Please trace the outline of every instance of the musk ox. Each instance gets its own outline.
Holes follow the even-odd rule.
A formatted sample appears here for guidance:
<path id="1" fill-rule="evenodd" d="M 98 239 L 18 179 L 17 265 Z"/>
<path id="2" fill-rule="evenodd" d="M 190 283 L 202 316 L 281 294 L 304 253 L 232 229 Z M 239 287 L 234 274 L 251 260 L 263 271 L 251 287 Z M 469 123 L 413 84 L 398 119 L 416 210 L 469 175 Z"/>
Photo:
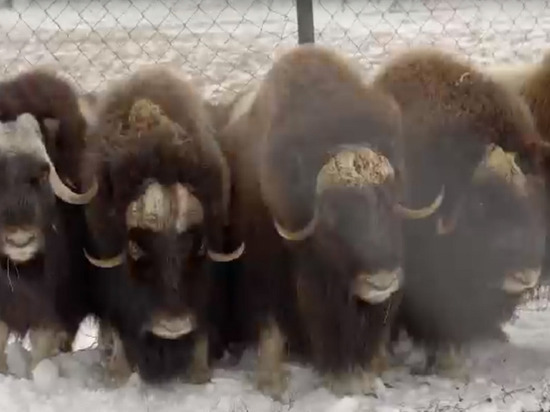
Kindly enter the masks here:
<path id="1" fill-rule="evenodd" d="M 95 193 L 97 185 L 85 186 L 78 171 L 84 148 L 85 121 L 79 110 L 77 97 L 71 85 L 53 73 L 42 70 L 34 70 L 0 83 L 0 322 L 0 371 L 6 371 L 5 347 L 10 331 L 22 337 L 29 331 L 32 348 L 31 367 L 60 350 L 69 351 L 81 321 L 88 313 L 86 264 L 83 254 L 78 252 L 85 243 L 85 224 L 83 207 Z M 86 186 L 86 193 L 79 193 Z"/>
<path id="2" fill-rule="evenodd" d="M 239 95 L 231 107 L 227 125 L 220 131 L 219 140 L 230 165 L 232 180 L 230 237 L 247 245 L 236 278 L 236 308 L 244 343 L 258 344 L 259 358 L 257 382 L 260 389 L 278 398 L 285 390 L 285 373 L 282 365 L 285 350 L 312 362 L 335 392 L 371 392 L 370 364 L 377 354 L 397 303 L 394 297 L 402 282 L 401 260 L 400 217 L 423 218 L 433 213 L 441 202 L 442 194 L 417 211 L 408 209 L 399 203 L 402 168 L 399 109 L 391 97 L 365 84 L 357 70 L 336 52 L 318 46 L 302 45 L 284 54 L 276 60 L 265 78 Z"/>
<path id="3" fill-rule="evenodd" d="M 414 338 L 430 342 L 430 350 L 471 338 L 492 321 L 502 320 L 496 315 L 502 308 L 498 300 L 505 295 L 491 291 L 509 276 L 512 282 L 522 283 L 521 274 L 516 280 L 514 273 L 528 273 L 524 283 L 529 285 L 538 277 L 540 237 L 540 215 L 534 193 L 538 185 L 530 184 L 525 196 L 516 195 L 512 186 L 495 176 L 481 183 L 475 177 L 480 164 L 490 161 L 486 151 L 501 150 L 508 154 L 503 159 L 515 156 L 531 171 L 538 171 L 535 151 L 540 139 L 528 109 L 520 99 L 472 66 L 446 53 L 433 49 L 417 49 L 404 53 L 387 63 L 375 77 L 374 84 L 390 93 L 397 100 L 402 112 L 406 184 L 405 201 L 413 206 L 434 195 L 441 186 L 445 186 L 445 200 L 435 215 L 423 221 L 406 221 L 404 226 L 405 272 L 407 277 L 400 314 Z M 491 212 L 485 216 L 483 211 L 489 208 Z M 452 260 L 454 267 L 446 268 Z"/>
<path id="4" fill-rule="evenodd" d="M 189 82 L 176 71 L 164 66 L 153 66 L 139 70 L 128 78 L 115 82 L 99 95 L 87 112 L 90 120 L 89 151 L 85 175 L 96 176 L 99 183 L 98 193 L 85 210 L 92 240 L 85 251 L 88 259 L 97 269 L 93 276 L 94 311 L 103 324 L 102 343 L 113 346 L 108 366 L 114 378 L 123 380 L 136 368 L 144 379 L 151 382 L 160 381 L 189 373 L 189 378 L 196 383 L 209 380 L 208 338 L 210 332 L 207 309 L 210 302 L 211 263 L 235 260 L 244 251 L 244 245 L 237 245 L 235 253 L 225 254 L 226 247 L 223 232 L 228 219 L 229 189 L 229 171 L 225 160 L 214 138 L 210 119 L 202 99 Z"/>
<path id="5" fill-rule="evenodd" d="M 526 103 L 534 118 L 535 123 L 544 143 L 542 150 L 545 154 L 543 164 L 546 180 L 548 183 L 550 176 L 550 162 L 547 161 L 548 157 L 550 141 L 550 123 L 548 115 L 550 108 L 549 88 L 550 84 L 550 53 L 545 53 L 541 61 L 536 63 L 517 63 L 505 65 L 495 65 L 482 68 L 493 79 L 521 97 Z M 547 240 L 546 245 L 544 272 L 544 277 L 548 277 L 550 273 L 549 269 L 550 265 L 550 244 Z M 546 215 L 550 217 L 550 209 L 547 208 Z M 550 202 L 546 200 L 546 207 L 550 207 Z M 550 233 L 549 228 L 547 228 L 547 233 Z M 547 218 L 547 223 L 550 222 Z"/>
<path id="6" fill-rule="evenodd" d="M 512 159 L 499 148 L 489 148 L 487 158 L 478 166 L 471 191 L 464 199 L 456 219 L 456 225 L 453 232 L 443 235 L 422 237 L 422 248 L 411 248 L 414 252 L 407 262 L 407 280 L 402 307 L 395 325 L 402 325 L 409 335 L 428 349 L 425 368 L 422 373 L 439 372 L 460 378 L 463 374 L 458 356 L 466 344 L 474 340 L 496 338 L 507 339 L 500 326 L 509 320 L 525 292 L 533 289 L 537 284 L 540 276 L 545 244 L 543 183 L 535 176 L 523 174 Z"/>

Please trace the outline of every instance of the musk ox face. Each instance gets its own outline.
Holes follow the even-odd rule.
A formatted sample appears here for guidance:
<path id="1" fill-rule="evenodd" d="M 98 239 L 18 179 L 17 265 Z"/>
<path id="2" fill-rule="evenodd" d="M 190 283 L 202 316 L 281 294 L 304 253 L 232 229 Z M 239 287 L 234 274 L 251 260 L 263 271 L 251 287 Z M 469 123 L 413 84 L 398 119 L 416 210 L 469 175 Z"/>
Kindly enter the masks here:
<path id="1" fill-rule="evenodd" d="M 131 285 L 139 294 L 145 309 L 140 317 L 138 329 L 141 333 L 148 332 L 165 339 L 176 339 L 188 334 L 196 328 L 197 322 L 195 311 L 198 298 L 196 295 L 205 280 L 204 266 L 206 258 L 205 237 L 203 222 L 204 213 L 202 204 L 189 188 L 180 183 L 165 185 L 153 179 L 144 182 L 142 193 L 125 208 L 125 245 L 124 252 L 113 258 L 100 260 L 87 255 L 88 260 L 97 267 L 108 268 L 122 265 L 126 270 L 125 275 L 130 277 Z"/>
<path id="2" fill-rule="evenodd" d="M 52 223 L 53 211 L 55 204 L 55 199 L 48 182 L 49 166 L 47 162 L 28 154 L 2 153 L 0 157 L 0 185 L 2 192 L 2 201 L 0 205 L 0 248 L 2 255 L 17 263 L 21 263 L 31 260 L 44 246 L 44 233 Z"/>
<path id="3" fill-rule="evenodd" d="M 367 303 L 376 304 L 383 302 L 399 289 L 402 283 L 401 254 L 401 241 L 399 220 L 392 209 L 391 183 L 380 186 L 370 186 L 359 189 L 355 188 L 336 188 L 325 191 L 319 200 L 319 221 L 313 239 L 316 251 L 320 256 L 332 256 L 328 261 L 332 261 L 351 286 L 352 293 L 359 299 Z"/>
<path id="4" fill-rule="evenodd" d="M 157 336 L 165 338 L 178 338 L 191 332 L 195 327 L 196 320 L 190 304 L 193 300 L 192 292 L 196 289 L 192 286 L 197 283 L 203 273 L 200 269 L 204 261 L 204 237 L 202 225 L 204 212 L 200 202 L 183 184 L 176 184 L 168 187 L 152 181 L 147 187 L 143 195 L 127 207 L 126 222 L 128 230 L 128 241 L 126 257 L 130 276 L 138 283 L 146 287 L 155 308 L 145 328 Z"/>
<path id="5" fill-rule="evenodd" d="M 542 183 L 536 177 L 523 175 L 511 156 L 496 148 L 490 148 L 485 162 L 476 170 L 475 183 L 459 208 L 451 239 L 455 249 L 461 251 L 462 260 L 471 276 L 483 282 L 491 282 L 490 287 L 502 291 L 511 296 L 517 296 L 537 285 L 540 276 L 545 244 L 545 225 Z"/>
<path id="6" fill-rule="evenodd" d="M 316 187 L 316 204 L 313 217 L 308 225 L 301 230 L 291 233 L 285 230 L 275 221 L 275 226 L 280 235 L 288 240 L 301 241 L 311 236 L 315 255 L 328 264 L 333 265 L 351 287 L 350 291 L 358 298 L 366 303 L 375 304 L 383 302 L 399 289 L 402 283 L 401 259 L 402 255 L 400 217 L 418 214 L 421 215 L 434 213 L 442 199 L 438 199 L 424 210 L 412 210 L 398 207 L 398 188 L 394 168 L 386 157 L 369 148 L 361 147 L 345 147 L 328 160 L 318 173 Z"/>
<path id="7" fill-rule="evenodd" d="M 85 195 L 76 194 L 63 183 L 59 177 L 45 147 L 39 123 L 30 113 L 21 114 L 15 121 L 0 123 L 0 181 L 2 197 L 0 204 L 0 253 L 16 263 L 22 263 L 30 260 L 44 248 L 45 232 L 52 227 L 55 204 L 55 195 L 70 203 L 85 203 L 95 194 L 95 186 Z M 57 126 L 56 120 L 47 119 L 44 124 L 54 133 Z"/>

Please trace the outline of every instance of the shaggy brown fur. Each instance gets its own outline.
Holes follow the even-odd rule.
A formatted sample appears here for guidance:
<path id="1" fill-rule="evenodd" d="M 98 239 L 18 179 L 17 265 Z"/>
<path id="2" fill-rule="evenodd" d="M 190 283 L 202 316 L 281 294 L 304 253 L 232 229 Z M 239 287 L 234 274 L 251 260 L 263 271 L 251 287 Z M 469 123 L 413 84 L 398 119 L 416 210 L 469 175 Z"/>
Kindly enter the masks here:
<path id="1" fill-rule="evenodd" d="M 80 167 L 82 163 L 84 150 L 84 138 L 86 130 L 86 122 L 79 109 L 78 100 L 74 87 L 55 73 L 41 69 L 38 69 L 23 73 L 12 79 L 6 80 L 0 83 L 0 121 L 14 120 L 20 114 L 27 112 L 33 114 L 41 124 L 42 133 L 45 137 L 47 151 L 63 180 L 76 191 L 81 191 Z M 58 132 L 54 134 L 44 125 L 43 121 L 48 118 L 60 121 Z"/>
<path id="2" fill-rule="evenodd" d="M 490 66 L 485 69 L 491 77 L 522 97 L 532 113 L 537 128 L 542 138 L 546 143 L 543 148 L 544 158 L 543 165 L 547 188 L 550 181 L 550 151 L 549 147 L 550 139 L 550 119 L 548 115 L 550 111 L 550 53 L 545 53 L 544 57 L 539 63 L 529 64 L 516 64 L 496 66 Z M 544 275 L 546 277 L 550 276 L 550 243 L 547 239 L 546 246 L 545 266 Z M 547 210 L 546 214 L 550 217 L 550 194 L 547 190 L 547 199 L 546 204 Z M 550 228 L 547 228 L 547 237 L 550 232 Z M 547 225 L 550 221 L 547 217 Z"/>
<path id="3" fill-rule="evenodd" d="M 512 93 L 500 86 L 471 64 L 442 51 L 430 48 L 421 48 L 403 53 L 391 60 L 379 71 L 374 80 L 375 84 L 391 93 L 399 104 L 404 114 L 403 119 L 407 168 L 407 179 L 411 181 L 408 202 L 413 206 L 429 199 L 445 184 L 445 198 L 441 211 L 448 216 L 452 207 L 470 181 L 474 169 L 483 156 L 486 145 L 490 143 L 497 144 L 507 151 L 518 153 L 521 164 L 535 162 L 531 149 L 541 140 L 524 104 L 517 99 L 512 98 Z"/>
<path id="4" fill-rule="evenodd" d="M 390 179 L 378 188 L 361 189 L 342 186 L 326 192 L 321 200 L 316 199 L 316 178 L 324 164 L 341 149 L 366 146 L 388 158 L 398 181 L 400 174 L 399 110 L 391 98 L 364 84 L 360 75 L 338 54 L 320 47 L 308 45 L 298 47 L 278 59 L 256 90 L 249 91 L 257 94 L 248 107 L 233 103 L 242 116 L 227 115 L 232 120 L 220 134 L 220 141 L 230 164 L 232 176 L 232 235 L 248 245 L 237 276 L 237 318 L 242 324 L 245 342 L 258 342 L 260 355 L 257 379 L 260 387 L 276 397 L 284 392 L 283 347 L 287 346 L 291 353 L 306 355 L 326 377 L 335 377 L 339 386 L 346 379 L 344 391 L 366 391 L 367 381 L 363 375 L 347 376 L 368 367 L 383 334 L 383 320 L 388 313 L 392 298 L 377 306 L 361 305 L 351 297 L 351 284 L 357 269 L 375 272 L 385 265 L 399 265 L 400 245 L 395 223 L 390 212 L 398 182 Z M 302 242 L 286 243 L 274 229 L 274 218 L 288 230 L 294 231 L 304 227 L 312 220 L 314 205 L 319 202 L 323 205 L 318 225 L 311 237 Z M 370 255 L 360 248 L 370 244 L 367 236 L 375 232 L 378 236 Z M 379 209 L 375 210 L 367 199 L 380 199 Z M 379 253 L 380 261 L 368 260 L 372 253 Z M 355 218 L 362 229 L 351 230 Z M 365 259 L 371 266 L 365 268 Z M 329 229 L 332 221 L 336 227 Z"/>
<path id="5" fill-rule="evenodd" d="M 203 342 L 202 335 L 208 332 L 206 319 L 210 284 L 209 263 L 205 255 L 207 249 L 223 253 L 223 232 L 229 200 L 229 177 L 226 162 L 212 135 L 212 127 L 202 100 L 191 85 L 172 70 L 157 66 L 143 69 L 108 88 L 105 94 L 99 97 L 90 136 L 90 157 L 86 172 L 98 176 L 100 190 L 88 209 L 88 222 L 93 235 L 93 243 L 90 247 L 91 254 L 103 258 L 113 257 L 132 244 L 123 266 L 112 269 L 100 269 L 95 282 L 96 311 L 100 318 L 109 322 L 121 336 L 131 363 L 138 368 L 144 380 L 156 380 L 170 378 L 188 369 L 191 355 L 190 348 Z M 200 201 L 204 211 L 204 223 L 193 227 L 180 234 L 165 231 L 157 233 L 138 228 L 126 229 L 126 212 L 129 205 L 142 194 L 152 178 L 162 185 L 185 184 Z M 197 316 L 197 327 L 194 332 L 176 340 L 166 341 L 143 331 L 157 310 L 175 314 L 190 311 Z M 129 120 L 131 109 L 139 99 L 146 99 L 156 105 L 167 121 L 136 128 L 137 119 Z M 208 379 L 208 370 L 201 370 L 192 379 Z M 145 253 L 143 258 L 136 257 L 136 244 Z"/>

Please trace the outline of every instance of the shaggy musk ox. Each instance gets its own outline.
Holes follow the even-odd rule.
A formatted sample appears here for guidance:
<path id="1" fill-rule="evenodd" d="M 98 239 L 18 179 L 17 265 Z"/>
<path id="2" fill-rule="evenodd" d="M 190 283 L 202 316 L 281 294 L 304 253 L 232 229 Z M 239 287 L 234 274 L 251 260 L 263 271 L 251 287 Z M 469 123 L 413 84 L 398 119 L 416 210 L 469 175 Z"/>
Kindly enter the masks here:
<path id="1" fill-rule="evenodd" d="M 436 215 L 422 222 L 405 222 L 404 229 L 405 271 L 407 278 L 400 313 L 406 327 L 414 338 L 429 344 L 431 351 L 429 366 L 435 361 L 434 351 L 471 339 L 505 318 L 501 311 L 509 312 L 505 290 L 514 293 L 532 286 L 538 280 L 540 261 L 540 200 L 537 195 L 540 186 L 530 178 L 520 184 L 522 195 L 516 192 L 514 180 L 509 184 L 496 173 L 481 182 L 475 177 L 482 163 L 501 164 L 504 158 L 510 165 L 514 156 L 533 171 L 538 170 L 534 151 L 540 140 L 529 112 L 521 100 L 467 63 L 435 49 L 417 49 L 402 54 L 386 64 L 376 76 L 374 83 L 394 96 L 402 110 L 406 181 L 406 202 L 413 205 L 428 199 L 443 185 L 446 197 Z"/>
<path id="2" fill-rule="evenodd" d="M 544 141 L 544 145 L 543 150 L 546 154 L 544 164 L 544 172 L 547 186 L 550 179 L 550 163 L 548 158 L 550 139 L 550 118 L 548 114 L 550 110 L 550 53 L 545 53 L 541 61 L 537 63 L 517 63 L 505 65 L 494 65 L 483 68 L 491 77 L 521 97 L 525 102 L 533 115 L 536 126 Z M 550 244 L 547 240 L 546 244 L 544 277 L 550 276 Z M 547 198 L 546 205 L 546 215 L 550 217 L 550 203 Z M 547 227 L 547 233 L 550 233 L 550 228 Z M 550 222 L 547 218 L 547 223 Z"/>
<path id="3" fill-rule="evenodd" d="M 473 187 L 465 198 L 458 214 L 454 231 L 448 235 L 415 237 L 414 241 L 418 242 L 422 239 L 421 247 L 409 248 L 414 252 L 407 262 L 407 281 L 402 309 L 397 324 L 402 324 L 413 339 L 424 344 L 429 350 L 425 372 L 441 372 L 459 376 L 462 372 L 456 356 L 465 344 L 477 339 L 506 338 L 501 328 L 502 324 L 509 321 L 523 294 L 536 286 L 540 276 L 545 243 L 543 184 L 537 177 L 523 174 L 511 158 L 498 148 L 494 148 L 483 163 L 479 165 L 475 175 Z"/>
<path id="4" fill-rule="evenodd" d="M 225 159 L 214 139 L 207 111 L 200 97 L 189 83 L 175 71 L 161 65 L 140 70 L 128 78 L 112 84 L 87 110 L 90 119 L 89 154 L 85 175 L 98 176 L 99 192 L 87 208 L 87 218 L 92 240 L 86 251 L 89 260 L 96 268 L 93 288 L 95 311 L 103 326 L 102 342 L 114 345 L 109 367 L 115 378 L 124 379 L 132 369 L 136 368 L 144 379 L 153 382 L 172 378 L 189 372 L 191 381 L 203 382 L 209 379 L 208 348 L 209 325 L 207 321 L 212 261 L 223 262 L 238 258 L 245 246 L 238 244 L 234 253 L 224 254 L 224 227 L 227 222 L 227 209 L 229 201 L 229 175 Z"/>
<path id="5" fill-rule="evenodd" d="M 285 347 L 292 353 L 310 360 L 336 392 L 371 392 L 370 364 L 377 354 L 397 303 L 394 294 L 400 287 L 402 279 L 401 262 L 400 217 L 422 218 L 436 211 L 442 196 L 436 197 L 424 209 L 410 210 L 399 204 L 401 168 L 400 114 L 397 105 L 390 97 L 366 85 L 359 74 L 338 54 L 319 46 L 305 45 L 294 49 L 278 58 L 264 79 L 240 95 L 231 106 L 228 124 L 221 131 L 219 139 L 230 165 L 232 177 L 232 237 L 246 242 L 247 252 L 243 255 L 236 288 L 237 317 L 242 323 L 243 340 L 248 343 L 257 342 L 259 348 L 258 387 L 277 398 L 285 391 L 285 375 L 282 364 Z"/>
<path id="6" fill-rule="evenodd" d="M 84 188 L 78 171 L 84 148 L 85 121 L 78 108 L 77 97 L 70 84 L 50 72 L 34 70 L 0 83 L 0 327 L 0 371 L 6 371 L 5 346 L 10 332 L 23 336 L 29 331 L 32 348 L 31 368 L 44 358 L 54 355 L 58 350 L 69 351 L 80 323 L 89 310 L 88 305 L 84 255 L 78 252 L 84 244 L 85 226 L 83 206 L 94 194 L 97 187 L 94 183 L 85 193 L 78 194 Z"/>

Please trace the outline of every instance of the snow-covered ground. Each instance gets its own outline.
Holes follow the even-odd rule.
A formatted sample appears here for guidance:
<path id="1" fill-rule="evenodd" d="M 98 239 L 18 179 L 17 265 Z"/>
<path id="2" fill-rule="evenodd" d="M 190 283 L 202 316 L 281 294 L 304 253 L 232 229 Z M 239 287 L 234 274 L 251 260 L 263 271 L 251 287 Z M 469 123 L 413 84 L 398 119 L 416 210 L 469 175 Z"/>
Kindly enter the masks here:
<path id="1" fill-rule="evenodd" d="M 292 364 L 292 378 L 288 399 L 282 403 L 274 402 L 254 390 L 251 379 L 254 363 L 253 354 L 237 366 L 216 369 L 212 383 L 200 386 L 176 384 L 161 388 L 147 387 L 134 380 L 124 388 L 112 389 L 104 383 L 98 355 L 94 348 L 96 331 L 92 324 L 84 324 L 78 339 L 78 352 L 41 364 L 33 379 L 0 376 L 0 412 L 50 412 L 78 410 L 82 412 L 172 412 L 263 412 L 294 411 L 298 412 L 421 411 L 550 411 L 550 309 L 544 299 L 519 310 L 517 319 L 505 327 L 511 338 L 509 344 L 489 343 L 476 345 L 469 357 L 472 380 L 467 383 L 429 377 L 413 377 L 406 367 L 390 371 L 384 378 L 377 398 L 357 397 L 338 399 L 321 387 L 317 375 L 302 367 Z M 15 10 L 0 9 L 0 62 L 3 74 L 10 75 L 37 64 L 51 64 L 75 80 L 83 90 L 93 90 L 103 85 L 105 80 L 125 74 L 142 64 L 158 61 L 175 63 L 186 69 L 207 94 L 217 99 L 225 90 L 235 90 L 269 68 L 270 59 L 278 49 L 295 45 L 297 35 L 296 13 L 291 0 L 173 0 L 93 1 L 15 0 Z M 435 44 L 468 55 L 476 62 L 537 61 L 546 49 L 550 35 L 550 8 L 546 1 L 454 0 L 446 1 L 424 0 L 347 0 L 344 6 L 340 0 L 314 0 L 317 42 L 336 47 L 359 59 L 367 71 L 377 67 L 391 52 L 408 45 Z M 25 367 L 27 353 L 20 343 L 13 341 L 8 351 L 13 374 L 20 376 Z M 408 366 L 413 363 L 418 353 L 408 353 L 404 346 Z"/>
<path id="2" fill-rule="evenodd" d="M 409 368 L 421 359 L 421 354 L 411 349 L 406 340 L 399 352 L 404 361 L 403 365 L 388 372 L 379 383 L 378 397 L 353 397 L 337 398 L 321 386 L 319 377 L 310 370 L 298 365 L 289 365 L 291 372 L 290 388 L 283 402 L 275 402 L 255 390 L 252 383 L 255 357 L 252 352 L 239 365 L 229 367 L 217 366 L 212 382 L 201 386 L 174 384 L 158 387 L 146 386 L 135 377 L 125 387 L 115 389 L 107 385 L 99 361 L 99 353 L 94 349 L 96 330 L 89 322 L 83 325 L 77 342 L 78 352 L 41 363 L 35 371 L 33 379 L 0 376 L 0 412 L 61 412 L 77 410 L 83 412 L 284 412 L 358 412 L 362 411 L 383 412 L 414 411 L 439 412 L 448 411 L 496 412 L 550 411 L 550 309 L 544 310 L 545 301 L 530 302 L 530 306 L 519 311 L 517 319 L 505 328 L 511 338 L 508 344 L 491 342 L 475 345 L 468 357 L 470 375 L 469 382 L 432 377 L 411 376 Z M 12 373 L 19 376 L 26 371 L 28 355 L 24 345 L 13 341 L 8 350 L 8 360 Z"/>

